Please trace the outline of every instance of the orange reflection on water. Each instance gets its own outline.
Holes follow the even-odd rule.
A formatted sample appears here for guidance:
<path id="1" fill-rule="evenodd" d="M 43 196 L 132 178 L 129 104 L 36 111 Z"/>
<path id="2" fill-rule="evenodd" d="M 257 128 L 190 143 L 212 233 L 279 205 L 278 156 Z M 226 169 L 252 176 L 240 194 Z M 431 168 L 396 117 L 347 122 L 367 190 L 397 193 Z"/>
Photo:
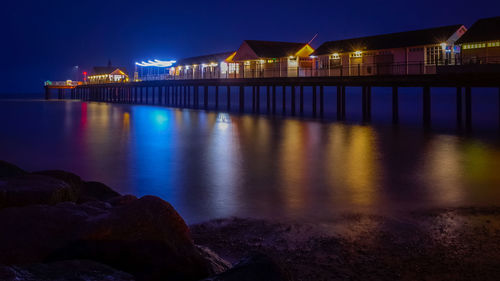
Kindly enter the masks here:
<path id="1" fill-rule="evenodd" d="M 130 114 L 128 112 L 124 112 L 123 115 L 123 131 L 126 132 L 130 131 Z"/>
<path id="2" fill-rule="evenodd" d="M 344 196 L 350 199 L 353 206 L 364 207 L 377 205 L 378 197 L 379 182 L 381 178 L 379 165 L 376 152 L 378 148 L 373 128 L 365 126 L 354 126 L 348 127 L 340 125 L 335 125 L 330 128 L 329 135 L 329 141 L 326 145 L 326 164 L 327 168 L 326 175 L 330 184 L 330 188 L 335 189 L 332 196 Z"/>
<path id="3" fill-rule="evenodd" d="M 456 138 L 453 138 L 445 136 L 440 136 L 432 140 L 428 145 L 427 151 L 423 154 L 426 156 L 422 170 L 426 174 L 422 176 L 428 177 L 431 181 L 429 185 L 425 187 L 427 190 L 427 196 L 430 200 L 439 204 L 444 204 L 448 205 L 453 203 L 460 202 L 463 198 L 462 178 L 459 176 L 463 174 L 462 159 L 459 158 L 460 152 L 459 154 Z"/>
<path id="4" fill-rule="evenodd" d="M 311 186 L 311 177 L 314 172 L 316 162 L 312 157 L 316 157 L 317 151 L 314 140 L 311 136 L 311 128 L 317 128 L 319 124 L 306 123 L 295 120 L 288 120 L 283 126 L 283 130 L 278 152 L 279 158 L 279 166 L 281 177 L 280 182 L 283 182 L 283 199 L 287 209 L 296 213 L 301 212 L 311 206 L 309 205 L 315 196 L 321 196 L 321 189 L 316 186 Z"/>
<path id="5" fill-rule="evenodd" d="M 284 184 L 283 189 L 285 203 L 290 210 L 297 211 L 305 207 L 305 201 L 307 200 L 308 194 L 307 190 L 309 187 L 305 184 L 307 162 L 304 160 L 307 159 L 306 151 L 304 148 L 308 134 L 305 132 L 303 123 L 293 120 L 284 123 L 282 141 L 279 148 L 280 150 L 278 154 L 282 173 L 282 180 Z"/>

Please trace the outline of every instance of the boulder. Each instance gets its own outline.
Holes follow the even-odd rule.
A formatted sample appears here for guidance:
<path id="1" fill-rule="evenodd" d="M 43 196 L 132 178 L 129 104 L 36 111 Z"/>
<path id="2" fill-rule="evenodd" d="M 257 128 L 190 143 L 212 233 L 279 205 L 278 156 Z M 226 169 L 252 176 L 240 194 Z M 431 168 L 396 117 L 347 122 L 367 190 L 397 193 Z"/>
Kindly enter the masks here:
<path id="1" fill-rule="evenodd" d="M 83 187 L 81 191 L 80 198 L 79 200 L 82 202 L 93 200 L 108 200 L 120 196 L 120 194 L 101 182 L 89 181 L 83 183 Z"/>
<path id="2" fill-rule="evenodd" d="M 7 281 L 51 281 L 58 280 L 87 281 L 131 281 L 135 280 L 133 276 L 129 274 L 112 268 L 106 265 L 87 260 L 72 260 L 70 261 L 62 261 L 43 264 L 35 264 L 20 266 L 6 266 L 0 265 L 0 280 Z"/>
<path id="3" fill-rule="evenodd" d="M 280 262 L 270 257 L 260 253 L 255 253 L 242 260 L 232 268 L 222 273 L 203 280 L 204 281 L 257 281 L 261 280 L 272 281 L 289 281 L 293 280 L 290 274 Z"/>
<path id="4" fill-rule="evenodd" d="M 104 184 L 97 182 L 88 182 L 84 181 L 78 176 L 68 172 L 56 170 L 52 170 L 36 172 L 30 174 L 15 166 L 4 161 L 0 161 L 0 208 L 19 206 L 25 206 L 37 204 L 54 204 L 66 201 L 71 201 L 80 203 L 98 200 L 108 200 L 121 195 Z"/>
<path id="5" fill-rule="evenodd" d="M 114 197 L 108 200 L 105 201 L 108 202 L 113 206 L 120 206 L 128 204 L 138 199 L 137 198 L 137 197 L 133 195 L 122 195 L 124 196 L 120 196 Z"/>
<path id="6" fill-rule="evenodd" d="M 26 172 L 20 168 L 10 163 L 0 160 L 0 179 L 7 178 L 17 177 L 26 174 Z"/>
<path id="7" fill-rule="evenodd" d="M 40 175 L 32 175 L 26 174 L 21 176 L 4 179 L 0 181 L 0 209 L 3 208 L 17 206 L 24 206 L 36 204 L 54 204 L 65 201 L 75 201 L 77 197 L 74 191 L 66 182 L 53 178 Z"/>
<path id="8" fill-rule="evenodd" d="M 38 205 L 19 208 L 7 208 L 0 211 L 0 264 L 22 264 L 61 260 L 82 259 L 94 260 L 133 274 L 138 280 L 198 280 L 209 276 L 211 272 L 210 266 L 193 244 L 187 225 L 171 205 L 159 198 L 152 196 L 146 196 L 139 199 L 129 198 L 117 206 L 107 202 L 94 201 L 81 204 L 66 202 L 52 206 L 46 205 Z"/>
<path id="9" fill-rule="evenodd" d="M 78 175 L 69 172 L 58 170 L 46 170 L 44 171 L 39 171 L 32 173 L 35 174 L 42 175 L 54 178 L 66 182 L 74 191 L 77 197 L 77 202 L 81 203 L 84 202 L 96 200 L 107 200 L 121 195 L 103 183 L 90 181 L 90 182 L 83 181 Z"/>

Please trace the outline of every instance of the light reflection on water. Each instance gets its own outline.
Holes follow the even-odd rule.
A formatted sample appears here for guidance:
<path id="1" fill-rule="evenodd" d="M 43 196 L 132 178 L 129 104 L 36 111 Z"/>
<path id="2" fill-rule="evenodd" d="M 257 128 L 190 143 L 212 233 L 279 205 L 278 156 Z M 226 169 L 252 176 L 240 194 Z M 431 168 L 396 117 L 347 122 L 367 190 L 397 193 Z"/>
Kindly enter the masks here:
<path id="1" fill-rule="evenodd" d="M 335 123 L 325 123 L 210 112 L 171 109 L 159 107 L 70 102 L 6 102 L 0 102 L 0 120 L 17 120 L 0 124 L 0 158 L 13 162 L 29 170 L 52 169 L 63 169 L 75 172 L 86 179 L 105 182 L 120 192 L 139 196 L 150 194 L 159 196 L 170 202 L 191 223 L 219 217 L 244 216 L 305 218 L 310 220 L 325 219 L 345 211 L 354 211 L 397 214 L 401 210 L 419 208 L 461 206 L 476 204 L 497 204 L 500 199 L 500 147 L 492 142 L 462 138 L 452 135 L 426 134 L 418 130 L 407 130 Z"/>

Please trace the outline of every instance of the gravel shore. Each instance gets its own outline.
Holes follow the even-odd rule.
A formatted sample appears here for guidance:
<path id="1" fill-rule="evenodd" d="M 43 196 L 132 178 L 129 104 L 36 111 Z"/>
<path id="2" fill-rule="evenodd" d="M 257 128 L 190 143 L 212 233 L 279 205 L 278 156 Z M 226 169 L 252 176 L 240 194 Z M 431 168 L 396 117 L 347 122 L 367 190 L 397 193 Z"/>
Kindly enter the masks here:
<path id="1" fill-rule="evenodd" d="M 251 252 L 257 251 L 279 259 L 284 262 L 296 280 L 498 280 L 500 275 L 500 207 L 463 208 L 422 211 L 402 214 L 395 218 L 362 214 L 344 214 L 333 220 L 314 223 L 235 218 L 215 220 L 191 226 L 192 235 L 196 243 L 210 248 L 230 262 L 235 262 Z"/>

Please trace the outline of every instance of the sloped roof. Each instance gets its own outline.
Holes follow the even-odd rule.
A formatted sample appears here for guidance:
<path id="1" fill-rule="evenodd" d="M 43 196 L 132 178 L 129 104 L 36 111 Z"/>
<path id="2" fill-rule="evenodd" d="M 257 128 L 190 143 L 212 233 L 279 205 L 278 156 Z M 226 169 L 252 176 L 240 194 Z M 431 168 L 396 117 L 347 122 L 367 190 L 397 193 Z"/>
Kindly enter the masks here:
<path id="1" fill-rule="evenodd" d="M 446 41 L 458 30 L 463 26 L 461 25 L 450 25 L 441 27 L 433 28 L 411 31 L 394 33 L 372 36 L 334 41 L 324 42 L 312 55 L 320 55 L 329 54 L 337 52 L 350 52 L 358 50 L 375 50 L 397 48 L 434 44 Z"/>
<path id="2" fill-rule="evenodd" d="M 123 67 L 107 66 L 105 67 L 93 67 L 93 71 L 92 75 L 97 75 L 110 74 L 113 72 L 117 69 L 119 69 L 125 73 L 127 73 L 126 69 L 127 68 Z"/>
<path id="3" fill-rule="evenodd" d="M 244 40 L 248 45 L 255 53 L 258 57 L 265 58 L 275 58 L 286 57 L 294 55 L 305 46 L 308 44 L 306 43 L 284 42 L 270 41 L 248 40 Z"/>
<path id="4" fill-rule="evenodd" d="M 456 43 L 459 44 L 475 42 L 480 42 L 500 39 L 500 17 L 493 17 L 491 18 L 486 18 L 480 19 L 473 24 L 468 30 Z"/>
<path id="5" fill-rule="evenodd" d="M 234 51 L 232 52 L 228 52 L 212 54 L 201 56 L 191 57 L 182 59 L 177 62 L 177 65 L 190 65 L 208 63 L 224 61 L 225 59 L 234 53 Z"/>

